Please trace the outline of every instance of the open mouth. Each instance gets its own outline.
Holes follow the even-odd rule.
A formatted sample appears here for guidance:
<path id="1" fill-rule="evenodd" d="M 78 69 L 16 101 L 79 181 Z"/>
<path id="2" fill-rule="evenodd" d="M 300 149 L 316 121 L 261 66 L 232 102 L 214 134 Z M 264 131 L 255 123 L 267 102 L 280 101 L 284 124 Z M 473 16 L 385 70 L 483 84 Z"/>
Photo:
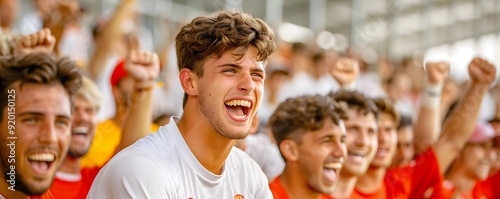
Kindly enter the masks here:
<path id="1" fill-rule="evenodd" d="M 229 114 L 229 116 L 235 120 L 239 121 L 243 121 L 247 119 L 249 115 L 251 110 L 252 104 L 250 101 L 246 100 L 230 100 L 225 102 L 226 109 Z"/>
<path id="2" fill-rule="evenodd" d="M 328 181 L 332 183 L 336 182 L 338 179 L 339 174 L 340 170 L 342 167 L 342 163 L 328 163 L 324 165 L 323 170 L 323 177 Z"/>
<path id="3" fill-rule="evenodd" d="M 376 155 L 387 155 L 388 151 L 388 149 L 383 149 L 379 148 L 377 151 Z"/>
<path id="4" fill-rule="evenodd" d="M 349 151 L 348 154 L 348 159 L 351 159 L 352 161 L 362 163 L 362 160 L 363 162 L 366 156 L 366 153 L 365 152 L 355 151 Z"/>
<path id="5" fill-rule="evenodd" d="M 72 133 L 74 135 L 87 135 L 89 131 L 89 128 L 88 127 L 80 126 L 81 127 L 77 127 L 73 128 Z"/>
<path id="6" fill-rule="evenodd" d="M 36 153 L 28 156 L 28 160 L 32 169 L 38 174 L 44 174 L 50 169 L 53 164 L 55 160 L 55 155 L 50 153 Z"/>

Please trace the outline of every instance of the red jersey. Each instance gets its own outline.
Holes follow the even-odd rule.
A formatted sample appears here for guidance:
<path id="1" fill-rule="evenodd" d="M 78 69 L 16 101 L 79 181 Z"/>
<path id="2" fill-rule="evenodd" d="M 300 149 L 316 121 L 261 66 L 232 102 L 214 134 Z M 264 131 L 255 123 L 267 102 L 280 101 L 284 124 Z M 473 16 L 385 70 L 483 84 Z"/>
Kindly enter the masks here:
<path id="1" fill-rule="evenodd" d="M 489 177 L 489 178 L 482 182 L 477 183 L 474 189 L 475 190 L 480 193 L 488 197 L 489 198 L 500 198 L 500 186 L 499 188 L 500 182 L 500 171 L 495 174 Z"/>
<path id="2" fill-rule="evenodd" d="M 500 191 L 495 189 L 495 185 L 499 186 L 500 180 L 500 171 L 490 177 L 484 181 L 476 183 L 475 187 L 474 187 L 470 193 L 458 193 L 452 182 L 446 181 L 440 184 L 435 185 L 432 190 L 432 195 L 426 198 L 432 199 L 447 198 L 472 199 L 481 199 L 500 198 Z"/>
<path id="3" fill-rule="evenodd" d="M 380 189 L 372 193 L 363 193 L 355 189 L 351 198 L 389 199 L 416 198 L 421 198 L 428 189 L 436 184 L 441 183 L 444 179 L 442 174 L 440 173 L 439 164 L 434 151 L 432 147 L 431 147 L 416 157 L 417 158 L 408 164 L 409 165 L 388 170 L 384 178 L 384 182 Z"/>
<path id="4" fill-rule="evenodd" d="M 94 180 L 101 168 L 99 167 L 92 168 L 83 168 L 81 172 L 81 179 L 72 181 L 68 179 L 64 179 L 60 177 L 56 176 L 50 190 L 56 199 L 85 199 L 89 191 Z"/>
<path id="5" fill-rule="evenodd" d="M 270 182 L 270 189 L 272 193 L 274 199 L 289 199 L 289 197 L 287 193 L 284 189 L 281 183 L 279 175 L 271 184 Z M 317 198 L 319 199 L 332 199 L 331 197 L 324 194 Z"/>

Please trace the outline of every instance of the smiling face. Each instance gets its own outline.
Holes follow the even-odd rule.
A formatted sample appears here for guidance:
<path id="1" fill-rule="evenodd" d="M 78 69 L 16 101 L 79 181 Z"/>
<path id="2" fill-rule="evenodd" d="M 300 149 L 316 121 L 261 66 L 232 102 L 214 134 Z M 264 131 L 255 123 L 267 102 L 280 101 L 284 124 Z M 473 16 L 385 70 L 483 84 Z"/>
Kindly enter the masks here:
<path id="1" fill-rule="evenodd" d="M 484 142 L 475 144 L 467 144 L 462 151 L 462 164 L 464 164 L 466 174 L 473 179 L 484 180 L 488 177 L 491 167 L 492 169 L 493 154 L 494 156 L 493 145 L 492 139 Z"/>
<path id="2" fill-rule="evenodd" d="M 64 89 L 61 84 L 57 83 L 49 85 L 41 84 L 25 83 L 20 90 L 18 82 L 12 87 L 16 90 L 15 121 L 15 153 L 16 189 L 28 195 L 37 195 L 45 192 L 50 186 L 53 180 L 55 173 L 66 155 L 71 137 L 70 131 L 71 125 L 71 111 L 70 99 L 67 93 Z M 2 143 L 0 147 L 2 155 L 3 170 L 5 175 L 9 168 L 10 164 L 6 162 L 8 156 L 10 151 L 6 144 L 13 140 L 5 139 L 10 136 L 8 130 L 7 107 L 3 111 L 3 115 L 1 123 L 2 134 L 0 139 Z"/>
<path id="3" fill-rule="evenodd" d="M 298 163 L 300 166 L 300 172 L 306 181 L 308 187 L 315 192 L 328 194 L 334 191 L 343 162 L 346 156 L 346 147 L 344 142 L 346 134 L 345 127 L 336 125 L 330 119 L 326 119 L 321 129 L 307 132 L 303 135 L 301 142 L 298 146 L 299 156 Z"/>
<path id="4" fill-rule="evenodd" d="M 344 168 L 341 174 L 351 176 L 361 176 L 366 172 L 374 156 L 378 146 L 377 131 L 377 124 L 375 116 L 371 113 L 364 114 L 353 108 L 349 108 L 348 114 L 349 118 L 345 123 L 347 133 L 346 144 L 348 153 Z"/>
<path id="5" fill-rule="evenodd" d="M 232 51 L 227 51 L 222 54 L 220 58 L 212 57 L 203 64 L 204 72 L 202 77 L 198 77 L 191 71 L 191 75 L 198 100 L 199 112 L 203 115 L 203 119 L 207 121 L 220 135 L 230 139 L 240 139 L 245 138 L 249 131 L 253 118 L 262 99 L 263 85 L 265 75 L 264 70 L 264 64 L 257 60 L 257 47 L 250 46 L 247 52 L 241 59 L 237 59 L 232 53 Z"/>
<path id="6" fill-rule="evenodd" d="M 80 96 L 76 96 L 74 104 L 75 110 L 73 114 L 72 125 L 71 134 L 72 132 L 71 140 L 70 149 L 69 147 L 68 155 L 72 157 L 77 158 L 81 157 L 87 153 L 91 145 L 94 135 L 97 124 L 97 117 L 96 113 L 97 111 L 97 107 L 84 98 Z"/>
<path id="7" fill-rule="evenodd" d="M 388 168 L 393 160 L 396 151 L 397 143 L 397 131 L 395 126 L 395 122 L 392 116 L 385 112 L 381 112 L 380 115 L 378 129 L 379 129 L 378 134 L 378 149 L 374 158 L 371 164 L 372 167 L 381 167 Z"/>
<path id="8" fill-rule="evenodd" d="M 414 138 L 412 126 L 407 126 L 402 128 L 398 129 L 397 138 L 397 145 L 396 152 L 393 159 L 392 166 L 395 167 L 409 163 L 413 158 L 414 154 L 414 147 L 413 140 Z"/>

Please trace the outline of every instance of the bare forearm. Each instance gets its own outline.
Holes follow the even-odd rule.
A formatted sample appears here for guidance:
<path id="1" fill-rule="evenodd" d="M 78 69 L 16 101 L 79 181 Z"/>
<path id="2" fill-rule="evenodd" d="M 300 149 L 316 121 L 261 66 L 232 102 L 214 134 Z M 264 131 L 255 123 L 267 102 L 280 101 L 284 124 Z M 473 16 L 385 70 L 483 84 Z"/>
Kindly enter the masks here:
<path id="1" fill-rule="evenodd" d="M 482 98 L 487 91 L 488 87 L 483 85 L 472 83 L 472 84 L 467 91 L 465 96 L 461 103 L 457 107 L 450 117 L 445 121 L 442 135 L 439 139 L 435 147 L 442 173 L 445 171 L 459 152 L 464 146 L 472 133 L 479 113 L 479 109 Z"/>
<path id="2" fill-rule="evenodd" d="M 106 24 L 102 31 L 101 35 L 97 41 L 95 50 L 92 55 L 90 59 L 88 67 L 89 73 L 93 79 L 96 79 L 103 69 L 108 58 L 113 51 L 113 49 L 123 38 L 123 34 L 122 25 L 132 12 L 135 1 L 133 0 L 127 0 L 120 4 L 114 14 L 111 18 Z"/>
<path id="3" fill-rule="evenodd" d="M 150 128 L 152 121 L 152 89 L 148 89 L 150 90 L 138 91 L 139 90 L 134 91 L 132 98 L 132 105 L 129 112 L 125 125 L 122 132 L 122 137 L 120 142 L 116 150 L 118 152 L 123 149 L 149 134 L 150 134 Z"/>
<path id="4" fill-rule="evenodd" d="M 438 84 L 432 85 L 428 84 L 422 96 L 422 102 L 419 111 L 419 113 L 414 126 L 414 143 L 415 153 L 419 154 L 425 150 L 430 146 L 436 142 L 439 136 L 440 132 L 441 125 L 440 118 L 440 105 L 442 89 L 442 84 Z"/>

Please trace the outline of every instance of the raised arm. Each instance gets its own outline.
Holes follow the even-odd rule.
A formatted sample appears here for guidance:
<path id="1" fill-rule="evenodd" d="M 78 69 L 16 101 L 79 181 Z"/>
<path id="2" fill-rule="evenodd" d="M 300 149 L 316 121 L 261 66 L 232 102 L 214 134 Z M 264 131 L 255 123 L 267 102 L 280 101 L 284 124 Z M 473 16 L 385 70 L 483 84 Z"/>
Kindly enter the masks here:
<path id="1" fill-rule="evenodd" d="M 342 57 L 335 60 L 335 63 L 330 71 L 330 72 L 333 77 L 339 84 L 342 89 L 348 90 L 352 91 L 355 90 L 355 82 L 359 75 L 359 63 L 355 59 L 344 57 Z"/>
<path id="2" fill-rule="evenodd" d="M 487 61 L 480 58 L 474 58 L 469 66 L 469 73 L 471 81 L 469 86 L 463 99 L 459 104 L 456 109 L 444 123 L 442 134 L 439 138 L 435 146 L 436 155 L 442 172 L 444 173 L 451 163 L 462 149 L 472 133 L 478 117 L 479 109 L 482 99 L 488 90 L 490 84 L 494 81 L 496 73 L 495 67 Z"/>
<path id="3" fill-rule="evenodd" d="M 51 33 L 50 29 L 46 28 L 45 28 L 40 31 L 36 33 L 24 36 L 18 37 L 16 43 L 15 42 L 14 53 L 16 55 L 24 55 L 37 52 L 52 53 L 56 42 L 54 37 Z"/>
<path id="4" fill-rule="evenodd" d="M 437 140 L 441 131 L 440 109 L 441 97 L 443 86 L 449 74 L 449 64 L 446 62 L 438 62 L 434 63 L 426 63 L 426 78 L 427 78 L 423 94 L 418 116 L 414 125 L 414 142 L 415 154 L 419 154 L 435 143 Z"/>
<path id="5" fill-rule="evenodd" d="M 124 21 L 129 18 L 133 10 L 134 5 L 136 0 L 123 0 L 122 4 L 118 6 L 114 14 L 109 20 L 104 27 L 100 36 L 96 43 L 96 47 L 91 57 L 87 68 L 91 78 L 95 80 L 101 73 L 105 66 L 107 60 L 113 51 L 113 49 L 123 38 L 123 31 L 122 26 Z"/>
<path id="6" fill-rule="evenodd" d="M 124 66 L 126 71 L 135 79 L 135 88 L 132 94 L 132 104 L 125 123 L 119 145 L 117 146 L 116 153 L 144 137 L 150 133 L 150 126 L 152 122 L 152 97 L 153 89 L 155 85 L 155 81 L 159 73 L 159 61 L 158 57 L 155 53 L 131 51 L 128 56 Z"/>
<path id="7" fill-rule="evenodd" d="M 58 46 L 59 46 L 61 40 L 62 40 L 65 29 L 66 26 L 73 21 L 77 20 L 77 16 L 80 8 L 77 1 L 56 1 L 57 7 L 54 11 L 44 22 L 44 26 L 51 30 L 52 34 L 55 38 L 56 43 L 55 44 L 56 48 L 54 48 L 54 52 L 58 55 L 60 54 Z"/>

